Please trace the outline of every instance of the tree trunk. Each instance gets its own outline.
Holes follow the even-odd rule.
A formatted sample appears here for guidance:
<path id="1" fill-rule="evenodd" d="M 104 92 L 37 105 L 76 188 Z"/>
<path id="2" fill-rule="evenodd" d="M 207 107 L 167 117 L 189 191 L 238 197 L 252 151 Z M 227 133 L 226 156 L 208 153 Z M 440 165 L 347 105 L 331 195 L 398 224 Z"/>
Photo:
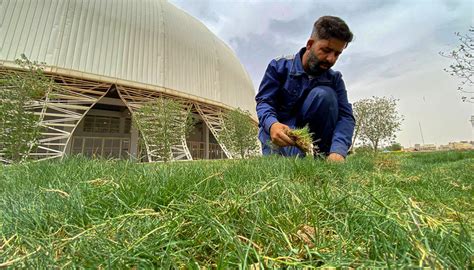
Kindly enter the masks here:
<path id="1" fill-rule="evenodd" d="M 359 132 L 360 127 L 359 129 L 359 127 L 355 130 L 351 145 L 348 151 L 349 152 L 351 152 L 353 148 Z"/>

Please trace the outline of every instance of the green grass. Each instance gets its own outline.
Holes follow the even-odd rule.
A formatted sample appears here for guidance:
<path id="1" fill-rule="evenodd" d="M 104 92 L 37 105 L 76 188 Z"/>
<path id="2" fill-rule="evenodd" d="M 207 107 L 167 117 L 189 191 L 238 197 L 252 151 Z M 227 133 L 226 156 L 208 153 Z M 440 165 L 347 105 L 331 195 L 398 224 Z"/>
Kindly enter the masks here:
<path id="1" fill-rule="evenodd" d="M 364 266 L 470 268 L 473 264 L 473 198 L 474 152 L 457 152 L 404 154 L 381 154 L 377 157 L 352 155 L 345 164 L 332 164 L 320 160 L 271 157 L 248 160 L 205 161 L 163 164 L 148 164 L 75 158 L 58 161 L 0 167 L 0 266 L 35 268 L 76 267 L 92 268 L 105 267 L 123 268 L 176 267 L 196 268 L 204 266 L 230 268 L 255 266 L 270 267 Z"/>

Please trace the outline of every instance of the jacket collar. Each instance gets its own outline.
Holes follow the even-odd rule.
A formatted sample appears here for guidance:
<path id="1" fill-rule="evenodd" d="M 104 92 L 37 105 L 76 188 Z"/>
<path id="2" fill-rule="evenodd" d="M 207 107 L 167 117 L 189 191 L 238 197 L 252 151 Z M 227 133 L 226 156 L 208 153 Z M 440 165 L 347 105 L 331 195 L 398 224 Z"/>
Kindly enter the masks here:
<path id="1" fill-rule="evenodd" d="M 301 58 L 304 53 L 306 50 L 306 48 L 304 47 L 295 55 L 294 60 L 293 62 L 292 60 L 292 66 L 290 71 L 290 75 L 293 76 L 299 76 L 303 74 L 305 74 L 305 72 L 303 68 Z"/>

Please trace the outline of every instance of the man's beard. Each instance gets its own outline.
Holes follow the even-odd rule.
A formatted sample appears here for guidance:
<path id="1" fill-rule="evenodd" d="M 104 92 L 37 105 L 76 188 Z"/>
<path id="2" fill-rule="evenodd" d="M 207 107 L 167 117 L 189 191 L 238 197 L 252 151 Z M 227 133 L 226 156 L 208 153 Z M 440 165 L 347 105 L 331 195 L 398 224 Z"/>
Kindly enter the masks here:
<path id="1" fill-rule="evenodd" d="M 325 61 L 320 61 L 312 51 L 309 52 L 308 61 L 308 66 L 309 72 L 307 72 L 311 75 L 319 75 L 323 73 L 333 66 L 329 62 Z M 328 68 L 322 68 L 321 65 L 323 65 Z"/>

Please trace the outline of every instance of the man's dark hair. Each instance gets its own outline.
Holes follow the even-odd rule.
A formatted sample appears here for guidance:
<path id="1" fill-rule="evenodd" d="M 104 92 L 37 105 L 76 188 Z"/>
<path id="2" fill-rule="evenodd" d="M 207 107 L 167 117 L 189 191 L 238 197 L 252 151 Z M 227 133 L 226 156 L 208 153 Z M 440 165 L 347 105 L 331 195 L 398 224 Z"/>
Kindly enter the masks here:
<path id="1" fill-rule="evenodd" d="M 311 37 L 319 39 L 328 39 L 333 38 L 338 39 L 347 43 L 351 42 L 353 38 L 353 35 L 348 26 L 341 18 L 333 16 L 321 16 L 314 24 L 313 29 Z"/>

